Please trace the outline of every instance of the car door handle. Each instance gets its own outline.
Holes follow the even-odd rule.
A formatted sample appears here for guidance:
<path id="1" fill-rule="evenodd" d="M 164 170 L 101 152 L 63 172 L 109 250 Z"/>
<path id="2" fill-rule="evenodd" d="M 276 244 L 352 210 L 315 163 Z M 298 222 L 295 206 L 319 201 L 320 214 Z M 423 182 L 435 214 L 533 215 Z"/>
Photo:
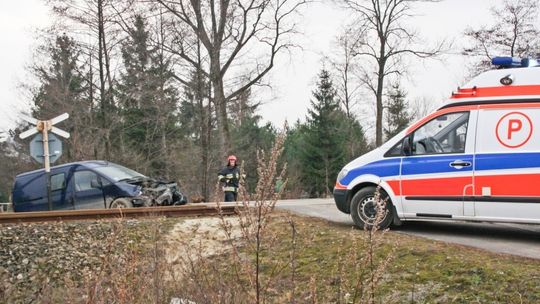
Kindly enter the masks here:
<path id="1" fill-rule="evenodd" d="M 457 169 L 461 169 L 466 167 L 470 167 L 472 165 L 471 162 L 464 161 L 458 160 L 452 162 L 448 165 Z"/>

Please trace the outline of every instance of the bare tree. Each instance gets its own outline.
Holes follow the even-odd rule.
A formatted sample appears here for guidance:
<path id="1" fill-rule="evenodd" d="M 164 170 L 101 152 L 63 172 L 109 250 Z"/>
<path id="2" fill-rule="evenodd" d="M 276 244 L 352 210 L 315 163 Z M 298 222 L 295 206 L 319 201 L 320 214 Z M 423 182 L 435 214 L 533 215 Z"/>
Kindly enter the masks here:
<path id="1" fill-rule="evenodd" d="M 329 56 L 329 60 L 333 68 L 332 71 L 336 92 L 336 98 L 345 115 L 345 119 L 346 123 L 343 131 L 347 134 L 346 146 L 347 146 L 345 155 L 346 159 L 353 159 L 366 152 L 367 148 L 367 144 L 365 140 L 365 133 L 363 127 L 360 123 L 358 108 L 364 93 L 359 82 L 358 71 L 358 62 L 354 55 L 354 45 L 355 37 L 353 34 L 353 29 L 347 29 L 341 35 L 337 37 L 337 46 L 334 52 Z"/>
<path id="2" fill-rule="evenodd" d="M 84 48 L 87 54 L 91 71 L 88 75 L 91 83 L 91 102 L 94 103 L 94 86 L 97 90 L 99 95 L 98 99 L 99 109 L 97 117 L 101 125 L 98 131 L 100 137 L 103 138 L 105 158 L 109 159 L 111 155 L 111 125 L 114 121 L 112 115 L 115 105 L 113 90 L 115 80 L 113 71 L 114 51 L 119 45 L 121 40 L 121 30 L 119 16 L 129 7 L 130 1 L 122 0 L 46 0 L 46 2 L 60 19 L 64 30 L 68 30 Z M 94 83 L 93 66 L 97 62 L 96 73 L 98 74 L 97 83 Z M 98 152 L 95 147 L 94 157 L 98 158 Z M 56 32 L 61 29 L 55 29 Z"/>
<path id="3" fill-rule="evenodd" d="M 351 29 L 347 29 L 344 33 L 337 38 L 337 43 L 336 58 L 330 58 L 331 63 L 335 74 L 337 96 L 340 103 L 348 118 L 353 120 L 354 116 L 354 107 L 358 104 L 360 92 L 360 87 L 355 73 L 358 69 L 354 54 L 354 41 L 353 32 Z"/>
<path id="4" fill-rule="evenodd" d="M 428 115 L 437 109 L 440 105 L 435 102 L 433 102 L 432 98 L 424 96 L 413 99 L 409 105 L 410 111 L 411 116 L 412 114 L 412 119 L 418 120 Z"/>
<path id="5" fill-rule="evenodd" d="M 308 0 L 212 0 L 208 1 L 190 0 L 153 0 L 169 12 L 173 17 L 177 25 L 181 25 L 178 31 L 177 45 L 172 47 L 183 61 L 191 65 L 194 70 L 200 69 L 196 46 L 190 39 L 194 38 L 202 44 L 208 61 L 202 74 L 209 78 L 212 90 L 212 100 L 216 106 L 218 127 L 220 131 L 220 150 L 223 155 L 231 151 L 231 138 L 228 121 L 227 108 L 229 102 L 260 82 L 274 66 L 275 59 L 278 54 L 294 46 L 290 39 L 291 35 L 295 33 L 295 25 L 294 18 L 298 9 Z M 234 77 L 241 73 L 243 77 Z"/>
<path id="6" fill-rule="evenodd" d="M 437 2 L 434 0 L 340 0 L 349 10 L 355 14 L 355 19 L 351 27 L 354 38 L 354 49 L 353 54 L 362 60 L 361 71 L 361 83 L 374 95 L 376 102 L 376 145 L 381 146 L 383 139 L 383 96 L 385 89 L 385 81 L 388 76 L 394 74 L 401 75 L 404 71 L 403 60 L 405 56 L 410 55 L 422 58 L 428 58 L 433 57 L 441 53 L 446 43 L 442 42 L 432 48 L 418 47 L 418 34 L 406 27 L 403 23 L 412 16 L 412 4 L 416 2 Z"/>
<path id="7" fill-rule="evenodd" d="M 505 0 L 501 7 L 491 7 L 491 13 L 496 23 L 491 26 L 483 26 L 478 29 L 469 28 L 465 31 L 465 35 L 470 38 L 472 44 L 464 49 L 465 54 L 480 56 L 482 59 L 478 67 L 488 67 L 493 56 L 502 55 L 516 56 L 518 57 L 530 55 L 540 55 L 540 41 L 539 36 L 540 32 L 537 25 L 538 19 L 538 0 Z"/>

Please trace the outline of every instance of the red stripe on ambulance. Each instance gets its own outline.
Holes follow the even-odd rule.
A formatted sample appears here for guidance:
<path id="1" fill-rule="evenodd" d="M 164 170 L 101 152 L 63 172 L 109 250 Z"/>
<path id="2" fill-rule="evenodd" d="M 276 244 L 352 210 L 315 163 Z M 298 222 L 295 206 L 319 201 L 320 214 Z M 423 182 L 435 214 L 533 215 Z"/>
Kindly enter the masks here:
<path id="1" fill-rule="evenodd" d="M 469 177 L 465 177 L 461 176 L 462 177 L 434 178 L 416 179 L 406 180 L 402 180 L 401 187 L 401 195 L 406 196 L 449 196 L 462 195 L 464 191 L 465 185 L 471 184 L 473 178 Z M 464 195 L 471 195 L 472 191 L 470 190 Z"/>
<path id="2" fill-rule="evenodd" d="M 452 94 L 451 99 L 472 98 L 498 97 L 511 96 L 519 96 L 536 95 L 540 95 L 540 85 L 517 85 L 515 86 L 506 86 L 488 87 L 466 88 L 460 88 L 457 93 Z"/>
<path id="3" fill-rule="evenodd" d="M 490 190 L 491 196 L 540 196 L 540 187 L 538 183 L 540 179 L 540 174 L 513 174 L 511 175 L 505 174 L 503 175 L 475 176 L 475 182 L 476 186 L 475 195 L 482 196 L 482 188 L 489 188 Z"/>

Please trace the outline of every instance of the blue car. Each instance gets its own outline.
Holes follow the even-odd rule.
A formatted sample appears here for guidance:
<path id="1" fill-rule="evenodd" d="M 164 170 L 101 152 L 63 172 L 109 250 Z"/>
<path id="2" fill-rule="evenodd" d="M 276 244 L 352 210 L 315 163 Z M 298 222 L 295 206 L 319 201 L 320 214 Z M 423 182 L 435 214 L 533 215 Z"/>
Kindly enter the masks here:
<path id="1" fill-rule="evenodd" d="M 176 183 L 155 180 L 128 168 L 106 161 L 84 161 L 60 165 L 52 168 L 50 173 L 52 206 L 53 210 L 67 210 L 109 208 L 124 208 L 144 206 L 167 205 L 179 205 L 187 203 L 185 196 L 180 192 Z M 45 169 L 41 169 L 16 175 L 12 193 L 13 208 L 15 212 L 40 211 L 45 211 L 49 210 Z"/>

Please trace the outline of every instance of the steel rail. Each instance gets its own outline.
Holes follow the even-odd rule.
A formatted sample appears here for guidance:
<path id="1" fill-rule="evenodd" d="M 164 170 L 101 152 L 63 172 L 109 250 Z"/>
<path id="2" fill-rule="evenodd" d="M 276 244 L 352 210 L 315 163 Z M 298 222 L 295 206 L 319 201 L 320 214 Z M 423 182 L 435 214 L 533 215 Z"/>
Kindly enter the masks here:
<path id="1" fill-rule="evenodd" d="M 171 217 L 200 216 L 220 215 L 232 215 L 236 214 L 236 206 L 232 205 L 215 205 L 206 204 L 202 205 L 173 206 L 159 207 L 118 208 L 114 209 L 100 209 L 78 210 L 54 211 L 27 212 L 15 213 L 0 213 L 0 224 L 11 223 L 34 222 L 65 221 L 88 220 L 95 220 L 115 218 L 162 217 L 160 216 Z"/>

